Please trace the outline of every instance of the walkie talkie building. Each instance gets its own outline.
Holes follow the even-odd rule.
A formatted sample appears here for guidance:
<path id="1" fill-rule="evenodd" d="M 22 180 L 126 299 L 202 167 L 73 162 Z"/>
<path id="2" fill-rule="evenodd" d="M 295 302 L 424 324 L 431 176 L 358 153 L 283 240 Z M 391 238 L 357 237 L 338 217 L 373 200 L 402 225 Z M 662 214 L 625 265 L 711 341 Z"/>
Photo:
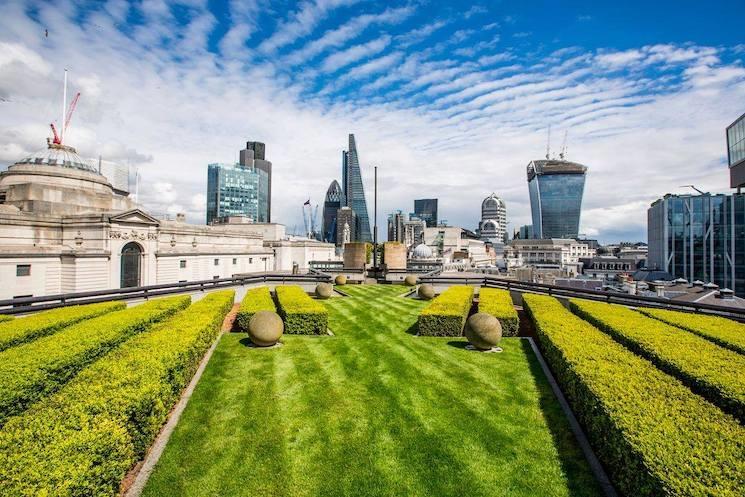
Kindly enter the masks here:
<path id="1" fill-rule="evenodd" d="M 533 226 L 533 237 L 541 239 L 554 238 L 578 238 L 581 208 L 587 166 L 563 160 L 536 160 L 530 162 L 527 168 L 527 176 L 529 189 Z"/>

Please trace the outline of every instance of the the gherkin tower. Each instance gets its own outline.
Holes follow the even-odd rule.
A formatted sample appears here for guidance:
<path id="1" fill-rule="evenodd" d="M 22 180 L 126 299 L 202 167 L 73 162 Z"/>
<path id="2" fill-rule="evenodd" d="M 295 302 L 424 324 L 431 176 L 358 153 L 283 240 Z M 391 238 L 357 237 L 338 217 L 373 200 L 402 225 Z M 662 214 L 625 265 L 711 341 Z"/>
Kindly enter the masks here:
<path id="1" fill-rule="evenodd" d="M 372 242 L 369 218 L 360 169 L 359 160 L 354 135 L 350 133 L 349 138 L 349 147 L 348 151 L 343 152 L 343 179 L 344 197 L 345 205 L 351 208 L 356 215 L 357 221 L 356 233 L 355 234 L 354 241 Z"/>

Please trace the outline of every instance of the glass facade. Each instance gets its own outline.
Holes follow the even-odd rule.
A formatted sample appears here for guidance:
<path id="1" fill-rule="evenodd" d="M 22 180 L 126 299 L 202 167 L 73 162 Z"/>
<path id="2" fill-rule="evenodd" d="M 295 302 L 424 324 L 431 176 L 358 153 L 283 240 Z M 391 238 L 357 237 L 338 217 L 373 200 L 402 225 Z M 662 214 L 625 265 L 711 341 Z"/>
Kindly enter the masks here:
<path id="1" fill-rule="evenodd" d="M 414 215 L 425 222 L 427 227 L 436 227 L 438 224 L 438 199 L 419 199 L 414 201 Z"/>
<path id="2" fill-rule="evenodd" d="M 649 266 L 654 269 L 665 270 L 676 278 L 681 277 L 689 281 L 700 280 L 717 284 L 721 287 L 733 289 L 738 296 L 745 296 L 745 195 L 741 194 L 721 195 L 682 196 L 670 195 L 653 203 L 648 212 Z"/>
<path id="3" fill-rule="evenodd" d="M 727 129 L 727 137 L 729 165 L 732 166 L 744 160 L 745 160 L 745 115 L 743 115 Z"/>
<path id="4" fill-rule="evenodd" d="M 207 210 L 207 225 L 221 218 L 227 216 L 246 216 L 257 222 L 262 222 L 260 212 L 260 205 L 262 205 L 262 192 L 260 188 L 261 175 L 266 173 L 260 170 L 247 168 L 237 164 L 225 164 L 216 163 L 208 165 Z M 268 193 L 264 192 L 264 201 Z"/>
<path id="5" fill-rule="evenodd" d="M 337 181 L 333 180 L 326 193 L 323 211 L 323 225 L 322 229 L 323 235 L 323 241 L 331 243 L 336 243 L 336 237 L 337 211 L 342 205 L 342 192 L 341 187 Z"/>
<path id="6" fill-rule="evenodd" d="M 343 170 L 344 192 L 346 206 L 351 207 L 357 219 L 357 228 L 351 241 L 372 242 L 369 218 L 364 189 L 354 135 L 350 133 L 349 138 L 349 150 L 343 153 Z"/>
<path id="7" fill-rule="evenodd" d="M 534 161 L 528 167 L 528 182 L 532 216 L 533 237 L 545 239 L 552 238 L 577 238 L 579 233 L 581 206 L 585 181 L 586 167 L 571 163 L 562 164 L 555 161 Z"/>

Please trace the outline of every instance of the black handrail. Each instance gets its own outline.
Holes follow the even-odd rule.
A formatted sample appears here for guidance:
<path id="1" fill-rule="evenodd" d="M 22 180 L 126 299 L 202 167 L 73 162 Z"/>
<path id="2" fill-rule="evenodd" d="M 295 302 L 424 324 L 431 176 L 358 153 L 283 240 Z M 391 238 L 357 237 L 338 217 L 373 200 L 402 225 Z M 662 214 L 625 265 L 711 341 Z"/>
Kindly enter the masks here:
<path id="1" fill-rule="evenodd" d="M 260 273 L 238 275 L 228 278 L 224 278 L 176 283 L 72 293 L 42 296 L 0 300 L 0 314 L 13 314 L 33 312 L 71 305 L 85 304 L 116 300 L 147 298 L 164 295 L 199 291 L 258 283 L 275 282 L 289 283 L 296 282 L 331 282 L 331 275 L 315 274 L 308 274 Z"/>
<path id="2" fill-rule="evenodd" d="M 588 299 L 633 306 L 666 308 L 722 316 L 736 319 L 740 321 L 745 321 L 745 309 L 692 302 L 679 301 L 661 298 L 585 289 L 572 288 L 540 283 L 523 282 L 501 277 L 486 275 L 482 277 L 469 277 L 447 276 L 420 277 L 420 282 L 435 284 L 469 284 L 524 292 L 541 293 L 561 297 Z"/>

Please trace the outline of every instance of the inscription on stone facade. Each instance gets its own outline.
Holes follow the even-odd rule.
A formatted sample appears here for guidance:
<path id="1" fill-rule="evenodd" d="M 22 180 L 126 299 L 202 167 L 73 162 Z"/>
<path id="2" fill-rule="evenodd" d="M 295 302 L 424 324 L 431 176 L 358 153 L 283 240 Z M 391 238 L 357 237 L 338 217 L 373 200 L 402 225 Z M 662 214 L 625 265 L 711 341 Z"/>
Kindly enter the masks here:
<path id="1" fill-rule="evenodd" d="M 116 231 L 112 230 L 108 233 L 111 239 L 131 240 L 157 240 L 157 233 L 149 233 L 139 232 L 135 230 L 127 231 Z"/>

